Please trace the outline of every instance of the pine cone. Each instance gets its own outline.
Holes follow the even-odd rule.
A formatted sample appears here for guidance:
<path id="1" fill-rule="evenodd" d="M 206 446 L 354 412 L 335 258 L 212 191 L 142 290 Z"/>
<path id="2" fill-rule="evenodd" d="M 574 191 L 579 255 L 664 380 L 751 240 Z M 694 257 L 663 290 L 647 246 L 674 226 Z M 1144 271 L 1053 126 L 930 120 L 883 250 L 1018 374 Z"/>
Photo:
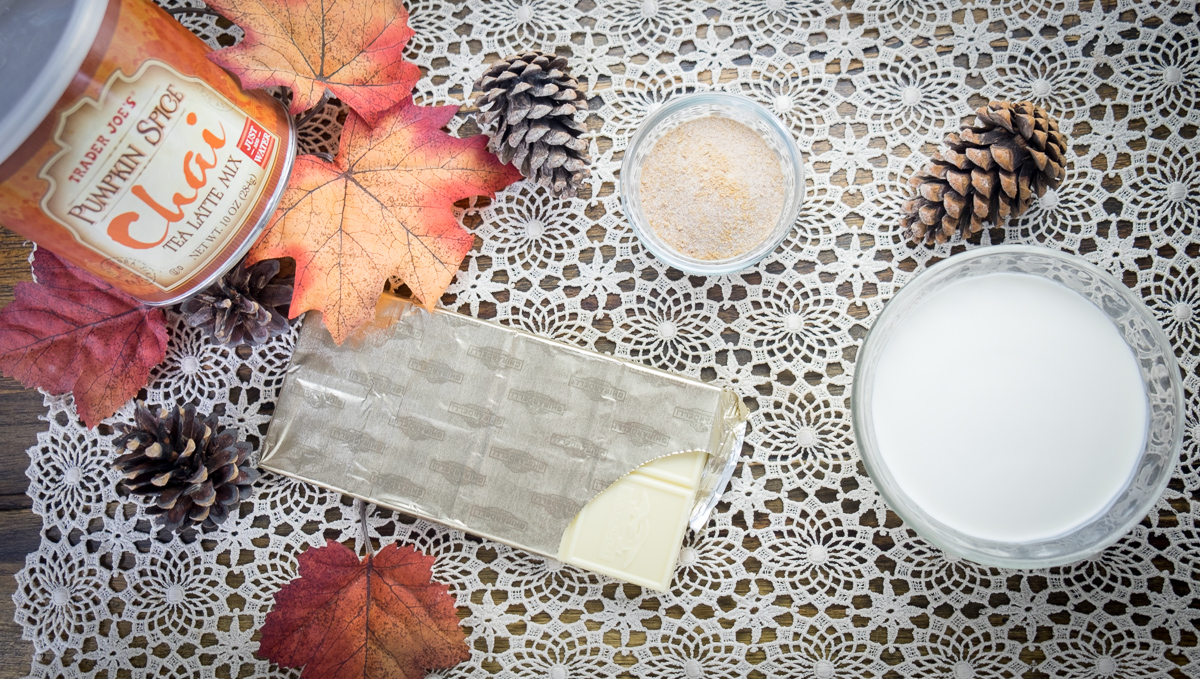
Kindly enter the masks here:
<path id="1" fill-rule="evenodd" d="M 287 310 L 292 296 L 291 279 L 274 280 L 278 275 L 281 266 L 278 260 L 265 260 L 248 267 L 241 261 L 209 288 L 183 301 L 180 310 L 189 326 L 204 329 L 211 338 L 224 345 L 259 344 L 288 330 Z"/>
<path id="2" fill-rule="evenodd" d="M 159 516 L 159 523 L 169 530 L 178 531 L 194 525 L 213 526 L 222 523 L 239 503 L 249 498 L 259 473 L 249 460 L 252 450 L 250 443 L 237 441 L 233 429 L 220 430 L 216 414 L 201 419 L 193 405 L 164 409 L 137 401 L 134 424 L 119 424 L 115 427 L 120 434 L 113 443 L 123 452 L 113 463 L 113 467 L 126 476 L 119 484 L 133 494 L 150 501 L 147 513 Z"/>
<path id="3" fill-rule="evenodd" d="M 490 138 L 488 149 L 506 163 L 512 162 L 525 176 L 550 189 L 553 194 L 573 196 L 589 173 L 588 141 L 579 136 L 587 130 L 584 125 L 575 121 L 574 117 L 584 96 L 576 80 L 566 72 L 567 58 L 529 50 L 496 62 L 473 86 L 484 93 L 475 102 L 479 109 L 481 125 Z"/>
<path id="4" fill-rule="evenodd" d="M 975 127 L 963 125 L 960 132 L 947 135 L 944 143 L 950 148 L 933 156 L 931 164 L 912 178 L 909 183 L 916 188 L 916 195 L 905 203 L 901 223 L 911 239 L 931 244 L 945 242 L 957 231 L 964 237 L 981 230 L 985 221 L 998 226 L 1009 217 L 1019 216 L 1028 208 L 1034 195 L 1042 196 L 1047 188 L 1056 188 L 1065 175 L 1066 141 L 1056 122 L 1044 109 L 1029 102 L 992 102 L 976 111 L 977 118 Z"/>

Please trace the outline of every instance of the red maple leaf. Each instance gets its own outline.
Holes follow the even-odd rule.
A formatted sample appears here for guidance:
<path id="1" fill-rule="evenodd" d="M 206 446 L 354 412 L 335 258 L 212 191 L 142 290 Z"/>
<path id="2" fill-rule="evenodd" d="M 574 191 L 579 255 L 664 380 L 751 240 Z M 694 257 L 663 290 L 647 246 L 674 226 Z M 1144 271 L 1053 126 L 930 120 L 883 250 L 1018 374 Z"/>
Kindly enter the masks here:
<path id="1" fill-rule="evenodd" d="M 431 582 L 433 559 L 410 546 L 389 545 L 361 561 L 351 549 L 331 540 L 324 547 L 308 549 L 298 557 L 299 577 L 281 588 L 263 626 L 259 655 L 287 668 L 303 666 L 302 679 L 421 679 L 426 670 L 453 667 L 471 655 L 456 616 L 455 602 L 445 585 Z"/>
<path id="2" fill-rule="evenodd" d="M 409 95 L 420 76 L 418 67 L 402 59 L 403 48 L 414 33 L 407 23 L 408 14 L 399 0 L 209 0 L 208 5 L 242 28 L 246 37 L 238 45 L 209 54 L 211 60 L 237 76 L 245 89 L 286 86 L 293 90 L 290 112 L 296 114 L 315 107 L 327 88 L 373 126 L 382 113 Z"/>
<path id="3" fill-rule="evenodd" d="M 296 262 L 295 290 L 289 314 L 292 318 L 309 309 L 321 310 L 327 327 L 338 344 L 355 328 L 373 319 L 376 305 L 386 279 L 397 275 L 427 307 L 432 308 L 452 280 L 474 239 L 457 221 L 452 210 L 453 202 L 476 195 L 491 195 L 521 177 L 514 167 L 501 164 L 486 148 L 486 137 L 455 138 L 441 130 L 457 111 L 455 106 L 421 107 L 407 99 L 381 117 L 373 128 L 351 111 L 343 130 L 338 154 L 332 164 L 309 155 L 298 159 L 276 214 L 249 255 L 251 261 L 291 256 Z"/>
<path id="4" fill-rule="evenodd" d="M 54 394 L 73 393 L 77 412 L 89 428 L 110 416 L 147 384 L 151 369 L 164 359 L 167 345 L 166 319 L 160 309 L 147 308 L 117 289 L 68 264 L 42 248 L 35 252 L 33 268 L 37 283 L 23 282 L 16 285 L 13 302 L 0 312 L 0 371 L 29 387 L 41 387 Z"/>

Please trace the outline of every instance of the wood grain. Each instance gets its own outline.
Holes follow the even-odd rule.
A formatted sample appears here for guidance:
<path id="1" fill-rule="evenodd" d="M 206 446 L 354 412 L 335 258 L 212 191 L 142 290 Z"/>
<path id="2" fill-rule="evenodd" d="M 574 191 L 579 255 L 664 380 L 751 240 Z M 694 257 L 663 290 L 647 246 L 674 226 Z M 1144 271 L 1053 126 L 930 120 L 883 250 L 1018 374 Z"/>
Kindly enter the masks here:
<path id="1" fill-rule="evenodd" d="M 16 587 L 14 575 L 24 566 L 26 555 L 36 550 L 40 541 L 41 518 L 26 509 L 0 511 L 0 677 L 6 679 L 26 676 L 30 670 L 33 648 L 31 643 L 21 639 L 21 627 L 14 622 L 14 603 L 12 597 Z M 12 446 L 5 440 L 2 453 L 7 457 Z"/>
<path id="2" fill-rule="evenodd" d="M 15 573 L 23 567 L 26 555 L 37 549 L 40 539 L 41 519 L 29 510 L 30 500 L 26 493 L 28 480 L 25 474 L 29 460 L 25 450 L 36 443 L 36 434 L 44 429 L 45 423 L 39 419 L 45 414 L 41 394 L 35 390 L 26 390 L 18 383 L 6 377 L 0 379 L 0 679 L 26 676 L 30 668 L 33 648 L 31 643 L 21 639 L 21 629 L 14 621 L 14 606 L 12 598 L 16 588 Z M 31 280 L 28 258 L 31 249 L 21 237 L 0 227 L 0 307 L 11 301 L 14 287 L 18 282 Z"/>

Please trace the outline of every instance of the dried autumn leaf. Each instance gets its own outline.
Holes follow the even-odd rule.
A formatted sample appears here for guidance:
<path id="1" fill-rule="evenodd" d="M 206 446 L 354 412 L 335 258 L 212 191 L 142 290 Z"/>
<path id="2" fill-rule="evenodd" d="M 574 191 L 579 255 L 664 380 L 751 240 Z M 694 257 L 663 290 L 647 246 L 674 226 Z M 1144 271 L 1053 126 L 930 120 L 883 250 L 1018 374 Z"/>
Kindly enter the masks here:
<path id="1" fill-rule="evenodd" d="M 54 394 L 73 393 L 77 412 L 89 428 L 113 414 L 148 382 L 151 369 L 164 359 L 167 345 L 166 321 L 162 310 L 145 307 L 115 288 L 66 263 L 41 248 L 35 254 L 33 268 L 37 283 L 23 282 L 16 285 L 13 302 L 0 312 L 0 371 L 29 387 L 41 387 Z"/>
<path id="2" fill-rule="evenodd" d="M 360 679 L 391 678 L 420 679 L 428 669 L 449 668 L 467 659 L 470 653 L 456 615 L 455 603 L 445 585 L 431 582 L 433 559 L 409 546 L 389 545 L 363 560 L 342 544 L 329 540 L 325 547 L 310 548 L 299 556 L 299 576 L 275 594 L 275 605 L 263 625 L 259 656 L 288 667 L 304 667 L 301 679 Z"/>
<path id="3" fill-rule="evenodd" d="M 487 139 L 480 135 L 461 140 L 440 130 L 455 114 L 457 107 L 419 107 L 408 99 L 383 116 L 373 128 L 352 112 L 345 123 L 337 156 L 332 163 L 309 156 L 298 158 L 278 210 L 250 255 L 250 261 L 291 256 L 296 262 L 295 290 L 289 314 L 292 318 L 309 309 L 321 310 L 327 327 L 339 345 L 357 327 L 371 320 L 385 280 L 397 275 L 427 307 L 431 308 L 449 285 L 474 238 L 457 221 L 451 208 L 455 201 L 476 195 L 491 195 L 521 177 L 517 169 L 500 163 L 485 147 Z"/>
<path id="4" fill-rule="evenodd" d="M 246 37 L 238 45 L 209 54 L 211 60 L 239 77 L 245 89 L 286 86 L 294 91 L 290 112 L 296 114 L 315 107 L 327 88 L 373 126 L 384 111 L 409 95 L 420 75 L 418 67 L 402 59 L 403 48 L 414 33 L 407 23 L 408 15 L 400 0 L 209 0 L 208 5 L 242 28 Z"/>

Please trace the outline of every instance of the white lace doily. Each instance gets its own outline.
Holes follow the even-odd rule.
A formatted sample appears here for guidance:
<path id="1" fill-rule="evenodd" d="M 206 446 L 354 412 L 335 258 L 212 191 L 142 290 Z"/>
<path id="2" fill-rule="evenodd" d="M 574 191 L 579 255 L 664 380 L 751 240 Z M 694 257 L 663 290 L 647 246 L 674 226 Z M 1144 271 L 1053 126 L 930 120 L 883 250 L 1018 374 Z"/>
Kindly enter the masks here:
<path id="1" fill-rule="evenodd" d="M 460 3 L 414 0 L 409 57 L 424 70 L 415 95 L 422 104 L 459 103 L 487 60 L 531 47 L 567 54 L 588 95 L 594 176 L 579 199 L 555 199 L 524 182 L 462 212 L 478 243 L 443 302 L 450 308 L 735 388 L 755 411 L 742 463 L 709 526 L 685 544 L 672 595 L 652 593 L 375 507 L 364 512 L 371 541 L 412 544 L 437 557 L 436 577 L 450 584 L 469 634 L 471 660 L 434 677 L 585 677 L 1183 677 L 1200 675 L 1200 449 L 1200 138 L 1200 35 L 1194 3 L 1049 0 L 1012 0 L 963 6 L 948 0 L 470 0 Z M 1037 571 L 995 570 L 948 557 L 913 534 L 880 500 L 856 453 L 847 409 L 857 346 L 888 298 L 928 265 L 955 252 L 1000 241 L 1031 243 L 1081 254 L 1140 291 L 1174 341 L 1187 381 L 1188 429 L 1181 469 L 1154 511 L 1117 545 L 1079 564 Z M 297 553 L 330 537 L 364 549 L 359 505 L 320 489 L 267 474 L 252 500 L 218 531 L 165 541 L 138 509 L 115 495 L 110 426 L 88 432 L 68 399 L 48 397 L 47 431 L 30 450 L 29 493 L 44 524 L 42 545 L 18 577 L 17 620 L 36 647 L 33 676 L 226 676 L 299 676 L 255 657 L 257 632 L 279 587 L 294 576 Z M 792 236 L 761 264 L 739 275 L 700 278 L 665 269 L 638 244 L 621 213 L 615 177 L 626 139 L 647 111 L 675 93 L 707 89 L 735 90 L 764 103 L 790 124 L 806 156 L 807 198 Z M 1036 101 L 1058 116 L 1073 150 L 1068 179 L 1013 225 L 983 233 L 979 243 L 928 248 L 906 244 L 896 224 L 907 180 L 974 108 L 993 98 Z M 288 362 L 291 337 L 253 351 L 218 348 L 175 322 L 168 355 L 146 391 L 149 402 L 195 401 L 258 442 Z M 212 41 L 228 45 L 241 34 L 206 14 L 182 14 L 181 18 Z M 308 129 L 306 139 L 327 149 L 333 134 Z M 461 134 L 476 128 L 462 113 L 450 127 Z"/>

